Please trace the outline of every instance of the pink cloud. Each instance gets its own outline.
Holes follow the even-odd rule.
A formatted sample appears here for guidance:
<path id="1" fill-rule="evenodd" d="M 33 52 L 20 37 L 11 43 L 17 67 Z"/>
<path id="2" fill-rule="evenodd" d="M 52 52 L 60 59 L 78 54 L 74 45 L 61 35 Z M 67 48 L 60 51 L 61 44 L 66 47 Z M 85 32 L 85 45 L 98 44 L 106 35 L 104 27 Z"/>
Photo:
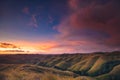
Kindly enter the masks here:
<path id="1" fill-rule="evenodd" d="M 69 0 L 68 3 L 71 9 L 75 10 L 78 9 L 78 5 L 80 0 Z"/>
<path id="2" fill-rule="evenodd" d="M 22 11 L 24 14 L 30 14 L 29 8 L 28 7 L 24 7 Z"/>
<path id="3" fill-rule="evenodd" d="M 93 45 L 97 46 L 97 45 L 101 47 L 102 46 L 104 45 L 104 48 L 106 47 L 105 46 L 109 46 L 107 48 L 111 49 L 110 46 L 115 48 L 119 46 L 120 46 L 120 35 L 119 37 L 120 31 L 120 22 L 119 24 L 120 18 L 120 12 L 119 10 L 120 6 L 118 5 L 116 0 L 111 0 L 104 4 L 100 4 L 100 1 L 98 0 L 70 0 L 68 1 L 69 7 L 71 11 L 70 15 L 69 15 L 62 20 L 61 24 L 58 25 L 56 29 L 57 29 L 60 34 L 56 36 L 59 38 L 62 38 L 64 40 L 83 41 L 93 44 L 91 47 L 92 49 Z M 80 43 L 79 45 L 81 45 Z"/>

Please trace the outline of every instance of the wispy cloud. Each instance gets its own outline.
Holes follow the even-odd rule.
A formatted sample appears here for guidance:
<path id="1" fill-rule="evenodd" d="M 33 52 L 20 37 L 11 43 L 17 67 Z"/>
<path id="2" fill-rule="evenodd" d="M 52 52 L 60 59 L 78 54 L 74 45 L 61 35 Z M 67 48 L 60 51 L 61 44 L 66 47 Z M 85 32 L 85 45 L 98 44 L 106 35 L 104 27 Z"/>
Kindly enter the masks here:
<path id="1" fill-rule="evenodd" d="M 38 26 L 37 20 L 36 17 L 37 15 L 36 14 L 31 12 L 29 7 L 24 7 L 22 10 L 23 13 L 27 15 L 25 16 L 29 16 L 29 21 L 28 19 L 27 25 L 30 26 L 37 28 Z"/>
<path id="2" fill-rule="evenodd" d="M 37 20 L 36 19 L 36 15 L 32 14 L 34 15 L 31 15 L 31 18 L 29 19 L 31 19 L 29 23 L 28 22 L 28 26 L 32 26 L 36 28 L 38 27 Z"/>

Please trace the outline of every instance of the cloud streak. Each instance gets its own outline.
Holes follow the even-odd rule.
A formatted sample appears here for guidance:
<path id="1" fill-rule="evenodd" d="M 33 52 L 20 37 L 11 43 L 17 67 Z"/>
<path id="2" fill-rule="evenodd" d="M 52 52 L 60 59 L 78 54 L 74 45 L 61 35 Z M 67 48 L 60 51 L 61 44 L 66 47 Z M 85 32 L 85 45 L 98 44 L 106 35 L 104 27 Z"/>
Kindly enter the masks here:
<path id="1" fill-rule="evenodd" d="M 0 50 L 0 53 L 15 53 L 13 52 L 17 53 L 21 52 L 20 53 L 22 52 L 23 53 L 26 51 L 20 50 Z"/>
<path id="2" fill-rule="evenodd" d="M 9 43 L 7 42 L 8 43 L 4 42 L 0 42 L 0 53 L 4 54 L 5 53 L 24 53 L 29 52 L 29 51 L 22 48 L 14 44 Z"/>
<path id="3" fill-rule="evenodd" d="M 2 43 L 1 41 L 0 46 L 0 48 L 19 48 L 19 47 L 13 44 L 7 43 Z"/>

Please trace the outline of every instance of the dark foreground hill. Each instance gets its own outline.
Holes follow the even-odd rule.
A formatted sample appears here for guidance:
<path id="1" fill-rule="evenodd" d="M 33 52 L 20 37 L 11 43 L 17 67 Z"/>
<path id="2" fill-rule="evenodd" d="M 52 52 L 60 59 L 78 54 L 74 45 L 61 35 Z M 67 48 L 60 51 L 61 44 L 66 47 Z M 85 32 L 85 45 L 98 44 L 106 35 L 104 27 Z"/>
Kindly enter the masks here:
<path id="1" fill-rule="evenodd" d="M 10 72 L 14 72 L 18 71 L 21 74 L 17 74 L 15 75 L 19 75 L 23 74 L 22 75 L 23 78 L 24 74 L 21 73 L 23 73 L 27 74 L 26 75 L 30 72 L 34 74 L 36 76 L 33 76 L 33 77 L 37 76 L 42 78 L 40 79 L 45 80 L 76 80 L 107 80 L 120 80 L 120 52 L 116 51 L 117 52 L 103 52 L 88 54 L 70 54 L 52 55 L 47 55 L 29 54 L 30 55 L 26 54 L 19 55 L 21 54 L 11 55 L 0 55 L 0 78 L 1 78 L 0 80 L 3 78 L 5 79 L 6 75 L 7 76 L 10 78 L 6 80 L 23 80 L 25 79 L 19 79 L 19 77 L 14 75 L 8 75 L 12 73 Z M 44 74 L 44 77 L 48 76 L 49 73 L 49 75 L 53 75 L 55 76 L 53 77 L 57 79 L 42 79 L 44 78 L 40 76 L 43 76 Z M 12 78 L 18 78 L 16 79 L 9 79 L 11 78 L 10 76 L 14 77 Z M 40 80 L 38 79 L 31 79 L 34 80 Z M 26 78 L 25 80 L 29 80 L 31 80 Z M 67 77 L 67 78 L 64 77 L 68 76 Z M 58 76 L 59 74 L 59 78 Z M 28 67 L 25 67 L 26 66 Z M 58 77 L 55 77 L 56 76 Z M 60 78 L 62 79 L 59 79 Z"/>

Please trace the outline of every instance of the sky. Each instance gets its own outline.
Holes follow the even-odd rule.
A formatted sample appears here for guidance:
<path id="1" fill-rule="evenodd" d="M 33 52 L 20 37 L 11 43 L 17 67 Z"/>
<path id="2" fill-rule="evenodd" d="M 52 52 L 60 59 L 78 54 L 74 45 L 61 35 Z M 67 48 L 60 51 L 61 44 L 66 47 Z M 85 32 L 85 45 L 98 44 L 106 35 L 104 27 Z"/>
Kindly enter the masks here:
<path id="1" fill-rule="evenodd" d="M 117 51 L 115 50 L 120 51 L 120 0 L 0 0 L 0 54 L 8 54 L 6 53 L 14 54 L 18 53 L 22 54 L 25 53 L 32 54 L 30 53 L 50 54 L 71 53 L 81 53 L 98 52 Z"/>

